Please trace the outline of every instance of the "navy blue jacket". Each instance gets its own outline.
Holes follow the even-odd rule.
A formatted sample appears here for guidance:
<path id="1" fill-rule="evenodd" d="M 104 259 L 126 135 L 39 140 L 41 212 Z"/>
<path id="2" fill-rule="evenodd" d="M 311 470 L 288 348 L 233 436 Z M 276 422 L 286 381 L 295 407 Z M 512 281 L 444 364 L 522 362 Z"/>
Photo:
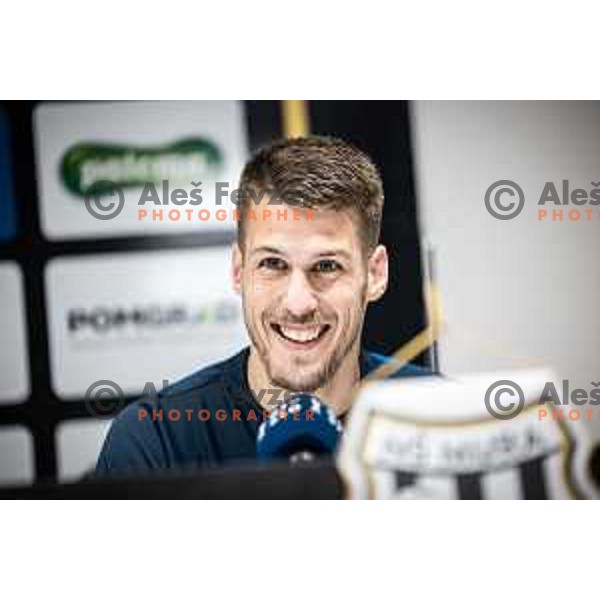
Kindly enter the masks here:
<path id="1" fill-rule="evenodd" d="M 142 397 L 126 407 L 114 420 L 105 441 L 96 466 L 96 474 L 101 476 L 167 469 L 182 469 L 212 466 L 255 459 L 257 430 L 264 417 L 265 412 L 250 390 L 246 377 L 249 348 L 224 361 L 202 369 L 175 383 L 154 397 Z M 362 378 L 391 359 L 371 352 L 361 352 L 360 370 Z M 396 371 L 391 377 L 406 377 L 432 374 L 428 370 L 409 364 Z M 274 392 L 265 391 L 262 400 L 277 401 Z"/>

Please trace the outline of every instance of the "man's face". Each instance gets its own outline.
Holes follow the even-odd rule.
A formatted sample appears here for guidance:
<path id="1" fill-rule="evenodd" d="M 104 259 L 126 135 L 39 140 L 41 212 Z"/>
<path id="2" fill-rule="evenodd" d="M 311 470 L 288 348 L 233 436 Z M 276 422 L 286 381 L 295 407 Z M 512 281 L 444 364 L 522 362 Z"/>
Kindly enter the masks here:
<path id="1" fill-rule="evenodd" d="M 234 286 L 242 295 L 245 323 L 254 348 L 270 381 L 278 386 L 291 391 L 313 391 L 326 385 L 345 360 L 356 360 L 366 305 L 383 294 L 387 285 L 387 253 L 381 245 L 367 258 L 359 233 L 357 222 L 350 213 L 327 210 L 308 211 L 283 205 L 269 206 L 263 202 L 260 207 L 253 207 L 258 220 L 245 220 L 244 248 L 235 247 L 232 267 Z"/>

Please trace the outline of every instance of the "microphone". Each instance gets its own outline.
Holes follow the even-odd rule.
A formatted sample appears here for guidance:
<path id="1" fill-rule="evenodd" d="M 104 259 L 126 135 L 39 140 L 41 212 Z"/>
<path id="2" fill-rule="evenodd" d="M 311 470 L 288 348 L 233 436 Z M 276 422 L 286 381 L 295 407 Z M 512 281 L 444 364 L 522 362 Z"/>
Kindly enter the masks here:
<path id="1" fill-rule="evenodd" d="M 256 445 L 257 457 L 260 461 L 279 460 L 286 460 L 293 464 L 309 462 L 320 456 L 332 454 L 336 448 L 342 431 L 341 423 L 330 408 L 323 403 L 313 394 L 301 392 L 292 394 L 282 403 L 272 410 L 270 415 L 259 427 Z"/>

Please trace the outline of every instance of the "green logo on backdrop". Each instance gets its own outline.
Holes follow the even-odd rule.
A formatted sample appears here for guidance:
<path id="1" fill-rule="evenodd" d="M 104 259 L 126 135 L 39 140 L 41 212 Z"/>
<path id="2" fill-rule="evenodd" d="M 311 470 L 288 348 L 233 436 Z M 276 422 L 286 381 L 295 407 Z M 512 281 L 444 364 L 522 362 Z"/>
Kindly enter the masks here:
<path id="1" fill-rule="evenodd" d="M 166 179 L 174 184 L 189 184 L 189 182 L 216 178 L 223 164 L 223 155 L 219 148 L 211 141 L 200 138 L 187 138 L 168 145 L 153 147 L 140 147 L 102 143 L 83 143 L 75 145 L 66 152 L 61 163 L 61 174 L 63 183 L 75 195 L 85 197 L 87 193 L 108 194 L 119 188 L 143 187 L 146 183 L 159 183 Z"/>

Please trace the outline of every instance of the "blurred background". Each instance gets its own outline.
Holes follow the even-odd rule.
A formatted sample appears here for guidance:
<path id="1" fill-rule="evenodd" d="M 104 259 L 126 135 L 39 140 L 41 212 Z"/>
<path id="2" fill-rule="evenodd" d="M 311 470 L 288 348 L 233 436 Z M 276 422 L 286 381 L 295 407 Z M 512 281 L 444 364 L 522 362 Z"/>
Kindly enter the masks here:
<path id="1" fill-rule="evenodd" d="M 392 262 L 390 290 L 368 313 L 364 336 L 365 347 L 390 354 L 423 330 L 427 323 L 423 291 L 424 280 L 433 279 L 440 292 L 444 329 L 437 343 L 414 359 L 450 374 L 548 365 L 572 385 L 589 390 L 600 378 L 600 362 L 597 358 L 600 236 L 599 208 L 592 205 L 593 219 L 569 220 L 566 205 L 563 220 L 539 220 L 537 202 L 547 181 L 591 191 L 600 181 L 600 102 L 206 101 L 152 102 L 2 102 L 0 111 L 0 485 L 76 480 L 92 468 L 112 417 L 151 382 L 155 388 L 235 352 L 246 341 L 238 301 L 229 284 L 229 255 L 236 228 L 231 221 L 139 221 L 135 201 L 140 194 L 138 169 L 153 168 L 153 173 L 190 187 L 190 148 L 210 149 L 212 160 L 202 176 L 203 209 L 214 206 L 214 182 L 222 181 L 234 190 L 243 163 L 256 148 L 279 137 L 307 132 L 340 136 L 368 152 L 382 171 L 386 196 L 382 240 L 389 248 Z M 125 181 L 125 209 L 112 219 L 96 219 L 88 212 L 80 186 L 87 176 Z M 520 214 L 508 220 L 495 219 L 485 207 L 485 191 L 500 179 L 516 182 L 526 201 Z M 124 397 L 108 400 L 96 394 L 106 383 L 119 385 Z"/>

